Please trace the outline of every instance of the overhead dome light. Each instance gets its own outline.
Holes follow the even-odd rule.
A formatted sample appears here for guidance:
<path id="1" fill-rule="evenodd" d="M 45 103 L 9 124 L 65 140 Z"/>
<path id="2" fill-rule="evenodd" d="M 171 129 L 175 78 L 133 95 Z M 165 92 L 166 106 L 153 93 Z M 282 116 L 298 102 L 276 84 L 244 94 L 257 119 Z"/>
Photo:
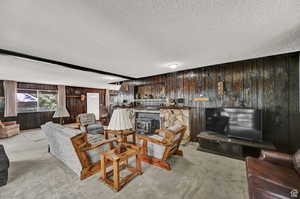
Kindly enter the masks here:
<path id="1" fill-rule="evenodd" d="M 171 63 L 165 64 L 165 67 L 172 69 L 175 69 L 181 66 L 183 64 L 176 62 Z"/>
<path id="2" fill-rule="evenodd" d="M 172 69 L 175 69 L 180 65 L 176 64 L 172 64 L 168 66 L 168 67 Z"/>

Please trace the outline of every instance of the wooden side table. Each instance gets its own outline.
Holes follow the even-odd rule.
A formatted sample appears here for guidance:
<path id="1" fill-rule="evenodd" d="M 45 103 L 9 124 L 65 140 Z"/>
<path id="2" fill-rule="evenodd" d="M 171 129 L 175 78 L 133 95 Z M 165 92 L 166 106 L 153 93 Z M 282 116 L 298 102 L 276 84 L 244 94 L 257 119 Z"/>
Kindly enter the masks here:
<path id="1" fill-rule="evenodd" d="M 101 153 L 101 177 L 100 179 L 105 183 L 109 185 L 113 190 L 118 192 L 121 188 L 137 175 L 141 175 L 142 174 L 140 154 L 140 148 L 141 147 L 130 144 L 120 144 L 123 145 L 125 150 L 127 151 L 121 152 L 121 147 L 119 146 L 109 151 Z M 135 156 L 136 160 L 136 164 L 134 168 L 128 165 L 128 158 L 133 157 L 131 156 Z M 121 179 L 120 176 L 120 170 L 127 168 L 131 173 L 125 177 Z M 114 169 L 108 172 L 107 173 L 107 168 L 111 166 L 112 164 Z M 112 176 L 112 180 L 108 178 Z"/>
<path id="2" fill-rule="evenodd" d="M 106 130 L 104 131 L 105 139 L 108 139 L 109 138 L 109 134 L 113 135 L 120 138 L 122 143 L 127 143 L 128 141 L 127 137 L 131 135 L 133 139 L 133 144 L 136 144 L 136 132 L 133 130 Z"/>

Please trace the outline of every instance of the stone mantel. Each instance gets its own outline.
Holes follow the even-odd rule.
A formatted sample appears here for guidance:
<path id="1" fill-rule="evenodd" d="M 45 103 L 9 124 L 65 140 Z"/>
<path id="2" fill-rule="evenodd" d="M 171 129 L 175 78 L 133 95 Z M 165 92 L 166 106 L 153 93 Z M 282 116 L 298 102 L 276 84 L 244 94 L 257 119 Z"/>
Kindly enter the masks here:
<path id="1" fill-rule="evenodd" d="M 176 124 L 184 125 L 187 126 L 187 130 L 183 138 L 183 139 L 182 143 L 185 144 L 189 142 L 190 140 L 191 119 L 190 114 L 190 107 L 171 106 L 168 106 L 164 107 L 160 107 L 160 109 L 153 110 L 149 109 L 143 109 L 140 107 L 134 108 L 136 107 L 117 107 L 119 108 L 123 108 L 128 110 L 129 112 L 131 122 L 132 120 L 132 124 L 135 128 L 135 114 L 140 112 L 145 113 L 149 113 L 160 114 L 160 128 L 167 128 L 172 126 Z"/>

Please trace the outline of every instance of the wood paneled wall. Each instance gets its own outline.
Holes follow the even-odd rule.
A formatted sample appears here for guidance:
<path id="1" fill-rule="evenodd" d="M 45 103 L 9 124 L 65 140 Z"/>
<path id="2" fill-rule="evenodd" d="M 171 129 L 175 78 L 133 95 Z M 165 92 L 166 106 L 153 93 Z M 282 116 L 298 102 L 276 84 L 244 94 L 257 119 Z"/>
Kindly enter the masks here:
<path id="1" fill-rule="evenodd" d="M 83 101 L 79 100 L 81 99 L 77 97 L 67 97 L 67 103 L 66 101 L 67 107 L 67 108 L 70 114 L 70 118 L 65 120 L 65 122 L 70 123 L 68 122 L 73 122 L 75 121 L 77 116 L 81 113 L 85 113 L 87 112 L 87 108 L 86 99 Z M 100 108 L 106 106 L 105 97 L 106 90 L 102 89 L 83 88 L 77 87 L 66 87 L 66 95 L 68 96 L 72 96 L 85 95 L 85 97 L 87 93 L 99 93 L 100 96 L 99 97 Z"/>
<path id="2" fill-rule="evenodd" d="M 86 95 L 87 92 L 98 93 L 100 94 L 100 104 L 105 106 L 105 89 L 96 89 L 76 87 L 72 87 L 66 86 L 66 95 L 69 96 L 73 96 L 73 97 L 67 97 L 66 102 L 68 110 L 70 114 L 70 118 L 65 118 L 65 123 L 76 122 L 76 116 L 81 113 L 85 113 L 87 110 L 86 99 L 81 102 L 80 95 Z M 18 117 L 4 118 L 3 111 L 0 115 L 0 120 L 6 121 L 17 120 L 22 130 L 28 129 L 39 128 L 43 124 L 49 121 L 53 121 L 58 122 L 58 119 L 52 119 L 54 112 L 44 112 L 22 113 L 18 113 Z M 28 83 L 18 82 L 18 88 L 29 89 L 53 90 L 57 90 L 57 86 L 53 85 L 39 84 Z M 0 80 L 0 96 L 4 96 L 3 86 L 3 82 L 4 81 Z M 74 97 L 74 96 L 78 96 L 79 97 Z"/>
<path id="3" fill-rule="evenodd" d="M 264 114 L 263 122 L 264 128 L 264 140 L 271 140 L 280 151 L 291 152 L 300 147 L 299 137 L 300 139 L 300 126 L 296 120 L 299 116 L 299 53 L 288 54 L 268 57 L 230 63 L 206 67 L 202 67 L 197 69 L 178 72 L 161 75 L 124 82 L 127 86 L 122 87 L 117 97 L 113 100 L 121 104 L 124 99 L 131 103 L 134 99 L 134 86 L 139 85 L 163 82 L 166 88 L 166 96 L 172 98 L 184 98 L 186 106 L 192 107 L 191 111 L 192 123 L 192 138 L 196 140 L 196 135 L 205 129 L 205 108 L 212 107 L 249 107 L 263 110 Z M 217 94 L 217 81 L 224 81 L 225 91 L 224 97 Z M 209 97 L 209 102 L 201 102 L 192 100 L 196 97 L 202 96 Z"/>

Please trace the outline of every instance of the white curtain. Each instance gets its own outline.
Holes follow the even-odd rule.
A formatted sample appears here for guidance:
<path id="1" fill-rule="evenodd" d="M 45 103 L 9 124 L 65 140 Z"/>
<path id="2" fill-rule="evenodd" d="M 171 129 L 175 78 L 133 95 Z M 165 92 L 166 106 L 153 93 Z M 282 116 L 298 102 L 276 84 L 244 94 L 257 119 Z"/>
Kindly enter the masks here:
<path id="1" fill-rule="evenodd" d="M 110 98 L 109 91 L 110 90 L 106 89 L 105 100 L 107 110 L 110 114 L 111 109 L 110 111 L 110 103 L 111 105 Z"/>
<path id="2" fill-rule="evenodd" d="M 9 81 L 5 80 L 3 84 L 4 88 L 5 102 L 5 106 L 4 117 L 13 117 L 17 116 L 17 104 L 16 100 L 17 86 L 17 82 L 13 81 Z"/>
<path id="3" fill-rule="evenodd" d="M 61 85 L 58 85 L 58 100 L 57 107 L 56 111 L 53 116 L 54 118 L 65 117 L 69 117 L 70 115 L 66 108 L 66 99 L 65 86 Z"/>

